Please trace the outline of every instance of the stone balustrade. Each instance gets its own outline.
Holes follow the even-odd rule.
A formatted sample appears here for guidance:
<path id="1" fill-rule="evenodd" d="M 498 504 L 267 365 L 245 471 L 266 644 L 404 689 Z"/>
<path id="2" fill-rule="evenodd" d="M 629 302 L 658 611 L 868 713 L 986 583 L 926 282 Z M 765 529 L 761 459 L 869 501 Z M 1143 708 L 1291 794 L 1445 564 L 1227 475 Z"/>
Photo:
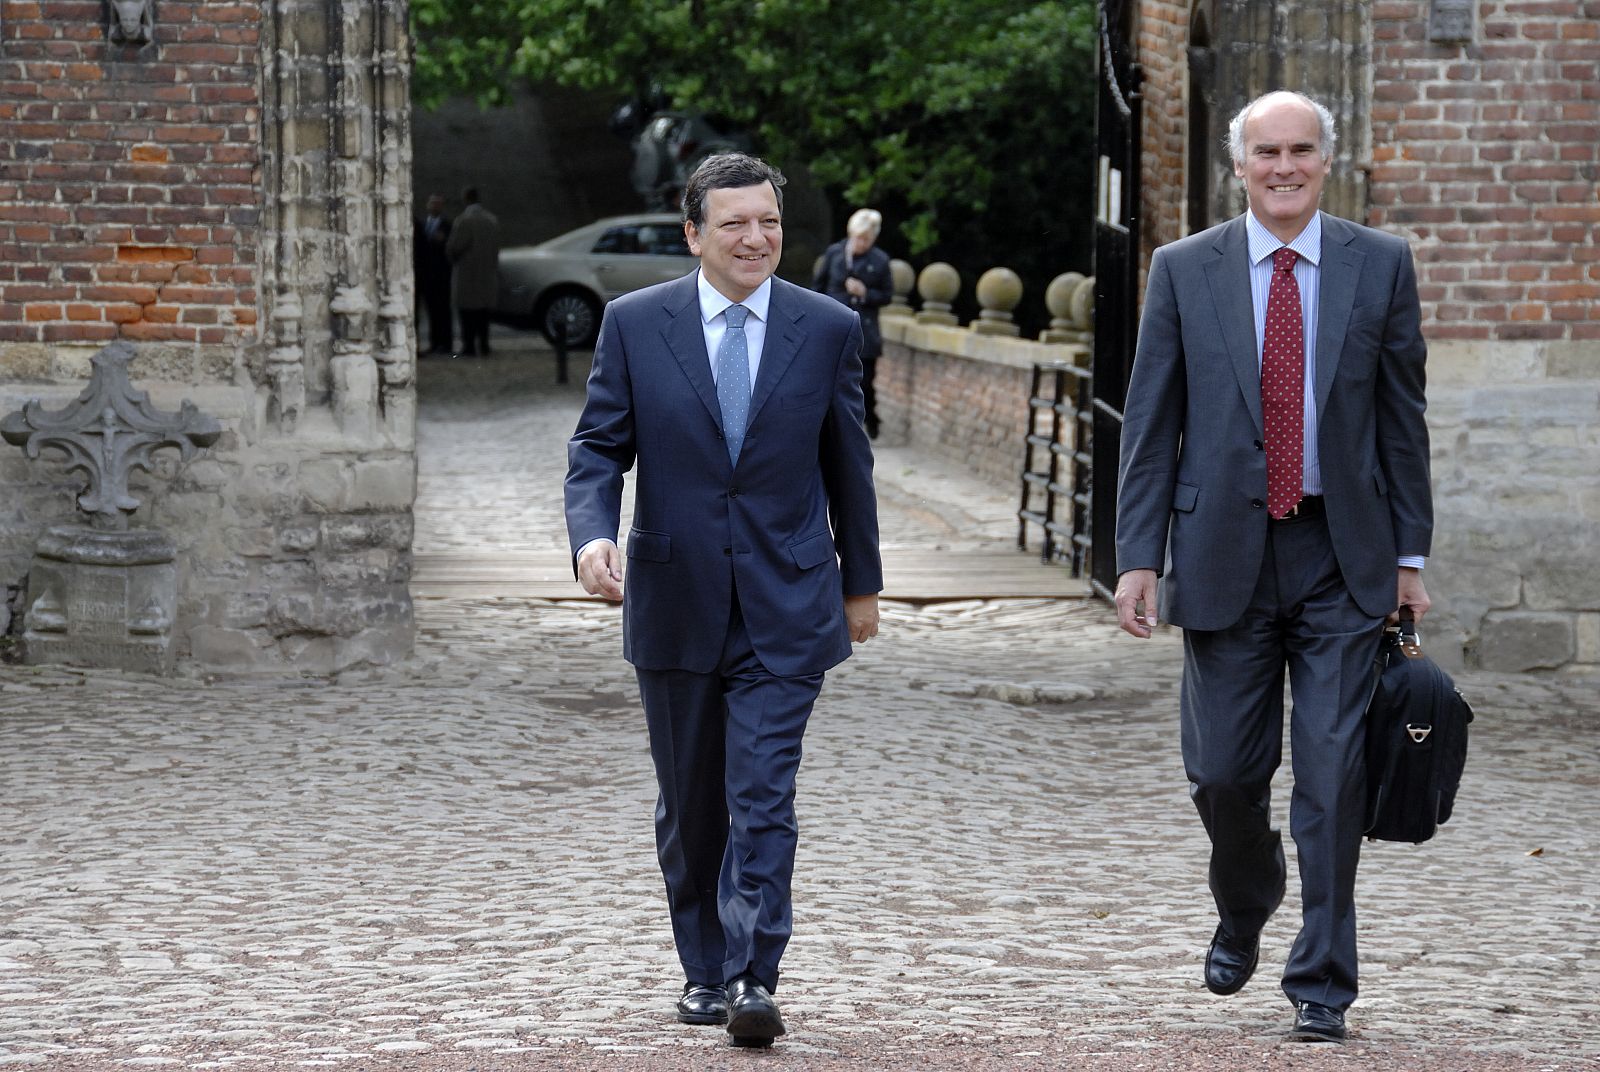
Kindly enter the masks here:
<path id="1" fill-rule="evenodd" d="M 881 441 L 889 445 L 914 445 L 960 462 L 991 480 L 1019 487 L 1030 418 L 1028 401 L 1033 367 L 1040 363 L 1088 364 L 1092 334 L 1093 280 L 1073 271 L 1052 281 L 1043 298 L 1052 320 L 1039 339 L 1021 338 L 1014 313 L 1027 298 L 1019 276 L 1002 266 L 983 273 L 976 286 L 981 313 L 969 324 L 962 327 L 952 309 L 962 287 L 958 270 L 938 261 L 916 273 L 907 262 L 895 260 L 891 264 L 895 298 L 880 314 L 884 348 L 875 375 Z M 919 302 L 913 312 L 912 287 Z"/>

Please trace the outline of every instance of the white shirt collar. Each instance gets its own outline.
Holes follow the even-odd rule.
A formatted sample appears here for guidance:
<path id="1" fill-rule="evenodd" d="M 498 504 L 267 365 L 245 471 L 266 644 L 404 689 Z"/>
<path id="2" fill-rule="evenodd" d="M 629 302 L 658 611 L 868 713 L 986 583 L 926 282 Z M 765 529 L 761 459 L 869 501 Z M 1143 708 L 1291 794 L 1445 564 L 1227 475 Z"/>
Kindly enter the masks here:
<path id="1" fill-rule="evenodd" d="M 1321 212 L 1316 212 L 1301 233 L 1288 243 L 1283 242 L 1269 231 L 1258 219 L 1251 210 L 1247 210 L 1246 216 L 1249 256 L 1252 265 L 1256 265 L 1286 245 L 1313 265 L 1320 265 L 1322 232 Z"/>
<path id="2" fill-rule="evenodd" d="M 720 293 L 705 277 L 703 270 L 697 270 L 697 285 L 700 309 L 703 322 L 708 324 L 733 304 L 743 304 L 760 322 L 767 322 L 772 285 L 771 277 L 763 281 L 761 285 L 743 301 L 737 303 Z"/>

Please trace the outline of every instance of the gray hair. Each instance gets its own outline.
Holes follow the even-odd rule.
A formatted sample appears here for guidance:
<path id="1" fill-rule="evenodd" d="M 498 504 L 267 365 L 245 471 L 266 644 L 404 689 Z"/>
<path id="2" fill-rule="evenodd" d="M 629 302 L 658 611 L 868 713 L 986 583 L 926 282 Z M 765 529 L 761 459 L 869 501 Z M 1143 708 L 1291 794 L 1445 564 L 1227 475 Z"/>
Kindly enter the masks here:
<path id="1" fill-rule="evenodd" d="M 882 215 L 878 211 L 868 208 L 862 208 L 853 213 L 849 218 L 846 229 L 848 235 L 854 235 L 860 233 L 870 233 L 875 239 L 881 231 L 882 223 Z"/>
<path id="2" fill-rule="evenodd" d="M 1279 95 L 1286 95 L 1297 99 L 1308 106 L 1316 115 L 1319 129 L 1318 142 L 1319 153 L 1324 161 L 1331 159 L 1337 143 L 1337 135 L 1332 114 L 1324 105 L 1310 97 L 1296 91 L 1274 90 L 1257 97 L 1245 105 L 1229 122 L 1226 145 L 1234 164 L 1242 164 L 1245 159 L 1244 129 L 1250 113 L 1267 98 Z"/>
<path id="3" fill-rule="evenodd" d="M 778 209 L 781 214 L 783 203 L 782 187 L 787 180 L 777 168 L 758 158 L 742 153 L 726 153 L 709 156 L 701 162 L 689 178 L 683 194 L 683 219 L 695 225 L 697 231 L 704 228 L 705 197 L 712 189 L 738 189 L 770 182 L 775 195 Z"/>

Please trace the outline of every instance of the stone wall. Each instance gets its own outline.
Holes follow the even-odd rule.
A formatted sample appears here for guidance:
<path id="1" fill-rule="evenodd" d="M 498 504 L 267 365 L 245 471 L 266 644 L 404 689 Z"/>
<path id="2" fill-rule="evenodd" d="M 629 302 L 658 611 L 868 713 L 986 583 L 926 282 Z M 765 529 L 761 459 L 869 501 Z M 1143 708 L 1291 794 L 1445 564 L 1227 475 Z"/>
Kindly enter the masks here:
<path id="1" fill-rule="evenodd" d="M 1020 487 L 1030 417 L 1028 404 L 1033 364 L 1083 359 L 1080 347 L 974 333 L 966 328 L 921 324 L 907 318 L 886 317 L 881 320 L 884 348 L 874 379 L 883 442 L 897 445 L 912 444 L 963 464 L 1002 487 Z"/>
<path id="2" fill-rule="evenodd" d="M 269 0 L 258 4 L 161 1 L 149 44 L 113 41 L 102 0 L 6 0 L 0 28 L 0 392 L 0 414 L 35 396 L 55 408 L 81 391 L 95 349 L 114 338 L 139 346 L 131 376 L 165 409 L 187 398 L 224 425 L 218 444 L 181 469 L 166 455 L 131 490 L 144 501 L 134 524 L 161 526 L 180 548 L 179 605 L 175 636 L 180 672 L 220 669 L 326 672 L 405 657 L 411 649 L 410 546 L 415 481 L 410 258 L 409 48 L 403 0 Z M 0 582 L 13 596 L 24 589 L 34 543 L 47 524 L 74 520 L 78 479 L 48 452 L 36 462 L 7 446 L 0 449 Z"/>
<path id="3" fill-rule="evenodd" d="M 1594 3 L 1562 0 L 1532 5 L 1504 0 L 1477 3 L 1469 40 L 1428 41 L 1428 5 L 1420 0 L 1388 0 L 1373 7 L 1373 155 L 1370 224 L 1408 237 L 1416 256 L 1425 330 L 1430 342 L 1429 410 L 1438 519 L 1434 554 L 1427 575 L 1442 612 L 1435 630 L 1460 641 L 1467 661 L 1491 668 L 1600 667 L 1600 366 L 1600 24 Z"/>

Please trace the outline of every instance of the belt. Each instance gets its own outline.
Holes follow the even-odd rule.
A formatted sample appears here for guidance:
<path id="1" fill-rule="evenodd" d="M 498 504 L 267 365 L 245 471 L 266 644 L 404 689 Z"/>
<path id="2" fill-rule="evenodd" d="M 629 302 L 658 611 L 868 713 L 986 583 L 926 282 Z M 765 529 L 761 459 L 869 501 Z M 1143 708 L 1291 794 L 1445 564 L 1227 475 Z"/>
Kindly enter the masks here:
<path id="1" fill-rule="evenodd" d="M 1319 495 L 1302 497 L 1299 501 L 1283 518 L 1275 519 L 1270 519 L 1273 524 L 1288 524 L 1325 516 L 1324 496 Z"/>

